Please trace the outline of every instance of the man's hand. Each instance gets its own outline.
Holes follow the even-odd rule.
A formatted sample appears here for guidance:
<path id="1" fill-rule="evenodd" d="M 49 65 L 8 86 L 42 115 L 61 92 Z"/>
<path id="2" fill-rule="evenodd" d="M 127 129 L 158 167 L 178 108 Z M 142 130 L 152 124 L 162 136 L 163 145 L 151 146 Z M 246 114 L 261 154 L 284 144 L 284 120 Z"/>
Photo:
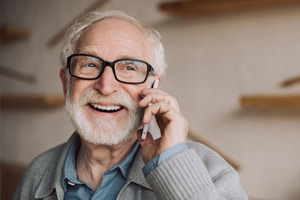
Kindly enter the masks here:
<path id="1" fill-rule="evenodd" d="M 172 97 L 168 94 L 159 89 L 145 89 L 141 91 L 144 97 L 139 103 L 139 107 L 146 107 L 143 118 L 143 123 L 150 123 L 153 114 L 155 116 L 158 125 L 161 131 L 161 138 L 153 141 L 151 134 L 147 133 L 147 137 L 145 140 L 141 140 L 141 131 L 138 132 L 138 138 L 142 148 L 142 156 L 144 163 L 147 163 L 155 157 L 159 155 L 163 152 L 177 144 L 181 143 L 186 141 L 188 130 L 187 122 L 181 113 L 179 106 L 176 99 Z M 151 103 L 153 104 L 147 107 Z"/>

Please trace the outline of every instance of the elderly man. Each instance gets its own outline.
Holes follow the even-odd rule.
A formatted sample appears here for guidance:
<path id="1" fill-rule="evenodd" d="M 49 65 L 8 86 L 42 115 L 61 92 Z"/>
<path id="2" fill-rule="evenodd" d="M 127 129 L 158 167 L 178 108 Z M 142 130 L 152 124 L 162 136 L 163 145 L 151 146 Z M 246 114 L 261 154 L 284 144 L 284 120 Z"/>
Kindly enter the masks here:
<path id="1" fill-rule="evenodd" d="M 80 19 L 69 29 L 61 56 L 62 67 L 60 74 L 66 99 L 66 108 L 75 127 L 76 131 L 67 142 L 40 155 L 33 161 L 27 170 L 16 192 L 14 199 L 118 199 L 122 200 L 139 199 L 144 200 L 163 199 L 195 199 L 199 200 L 218 199 L 232 199 L 240 200 L 248 199 L 240 184 L 238 174 L 219 155 L 201 144 L 186 142 L 186 138 L 188 129 L 186 120 L 182 115 L 175 99 L 162 90 L 150 88 L 155 80 L 161 81 L 166 67 L 163 48 L 159 35 L 155 30 L 141 26 L 135 19 L 121 12 L 115 11 L 89 13 Z M 150 128 L 145 141 L 141 137 L 142 124 L 150 124 Z M 157 123 L 151 119 L 154 115 Z M 158 139 L 154 140 L 158 135 L 162 136 Z"/>

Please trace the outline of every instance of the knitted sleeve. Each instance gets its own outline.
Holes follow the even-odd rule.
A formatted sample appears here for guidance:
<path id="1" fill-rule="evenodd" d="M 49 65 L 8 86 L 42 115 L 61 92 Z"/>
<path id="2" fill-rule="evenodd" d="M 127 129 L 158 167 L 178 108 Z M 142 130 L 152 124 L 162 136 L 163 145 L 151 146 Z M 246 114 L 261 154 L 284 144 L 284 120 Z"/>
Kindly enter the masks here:
<path id="1" fill-rule="evenodd" d="M 236 200 L 244 200 L 248 199 L 240 184 L 238 175 L 231 166 L 224 161 L 221 157 L 214 152 L 212 162 L 209 161 L 205 163 L 194 149 L 189 149 L 184 152 L 174 156 L 160 165 L 148 175 L 146 179 L 158 199 L 165 200 L 181 200 L 185 199 L 192 200 L 221 200 L 225 199 Z"/>

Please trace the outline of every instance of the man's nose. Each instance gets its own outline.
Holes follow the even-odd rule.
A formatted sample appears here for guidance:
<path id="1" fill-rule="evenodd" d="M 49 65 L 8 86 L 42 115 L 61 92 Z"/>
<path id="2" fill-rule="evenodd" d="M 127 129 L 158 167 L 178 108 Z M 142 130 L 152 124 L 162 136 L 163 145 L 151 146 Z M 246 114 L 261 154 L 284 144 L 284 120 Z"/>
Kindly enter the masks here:
<path id="1" fill-rule="evenodd" d="M 119 85 L 119 83 L 115 78 L 113 71 L 111 67 L 105 67 L 105 68 L 100 77 L 96 82 L 94 86 L 102 95 L 109 95 L 114 92 L 118 90 L 117 89 Z"/>

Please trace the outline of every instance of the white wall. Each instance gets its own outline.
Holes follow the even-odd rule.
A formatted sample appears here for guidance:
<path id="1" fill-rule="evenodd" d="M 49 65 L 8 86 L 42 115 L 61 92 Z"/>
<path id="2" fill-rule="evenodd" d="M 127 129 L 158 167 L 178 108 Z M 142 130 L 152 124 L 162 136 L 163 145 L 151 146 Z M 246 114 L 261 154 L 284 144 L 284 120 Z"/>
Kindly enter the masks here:
<path id="1" fill-rule="evenodd" d="M 137 18 L 143 23 L 157 28 L 162 35 L 169 66 L 163 88 L 178 99 L 182 110 L 189 122 L 190 128 L 223 150 L 242 165 L 240 173 L 242 183 L 250 197 L 270 199 L 299 199 L 300 177 L 299 143 L 300 139 L 300 112 L 270 111 L 246 111 L 239 108 L 238 98 L 241 94 L 282 93 L 298 94 L 300 87 L 296 86 L 288 89 L 281 89 L 278 83 L 289 77 L 300 75 L 300 7 L 296 6 L 282 9 L 263 10 L 225 15 L 200 17 L 189 19 L 171 17 L 157 10 L 158 1 L 136 0 L 111 0 L 103 9 L 120 9 Z M 61 94 L 62 90 L 58 76 L 60 44 L 51 49 L 47 48 L 46 43 L 54 34 L 95 1 L 91 0 L 82 1 L 78 0 L 26 0 L 2 0 L 0 8 L 0 22 L 24 26 L 32 31 L 31 39 L 6 46 L 0 46 L 0 64 L 34 75 L 38 78 L 37 84 L 30 84 L 0 76 L 1 94 L 11 93 L 16 94 Z M 22 109 L 1 109 L 1 158 L 5 160 L 26 163 L 41 152 L 67 140 L 73 129 L 63 108 L 30 110 Z"/>

